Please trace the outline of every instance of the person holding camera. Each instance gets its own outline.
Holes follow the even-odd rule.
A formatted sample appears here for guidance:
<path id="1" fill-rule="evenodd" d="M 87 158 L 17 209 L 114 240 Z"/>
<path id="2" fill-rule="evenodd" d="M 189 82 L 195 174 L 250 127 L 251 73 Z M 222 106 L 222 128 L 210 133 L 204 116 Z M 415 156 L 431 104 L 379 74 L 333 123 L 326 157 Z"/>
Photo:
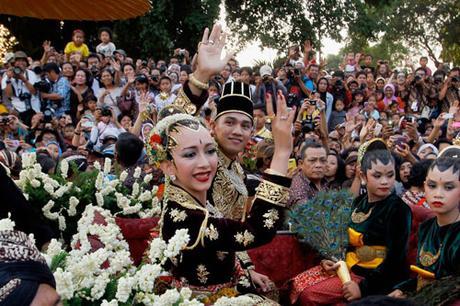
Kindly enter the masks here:
<path id="1" fill-rule="evenodd" d="M 430 118 L 432 109 L 429 99 L 432 98 L 436 95 L 424 68 L 420 67 L 415 72 L 415 76 L 409 78 L 408 81 L 410 83 L 409 106 L 409 111 L 412 113 L 420 113 L 422 117 L 426 118 Z"/>
<path id="2" fill-rule="evenodd" d="M 58 117 L 70 112 L 70 97 L 71 87 L 69 82 L 66 77 L 63 77 L 60 72 L 59 66 L 55 63 L 49 63 L 44 66 L 44 69 L 43 69 L 47 76 L 47 78 L 51 84 L 51 88 L 49 92 L 40 92 L 42 100 L 44 101 L 45 109 L 44 111 L 45 117 L 47 112 L 54 112 L 54 116 Z"/>
<path id="3" fill-rule="evenodd" d="M 443 107 L 443 111 L 448 111 L 449 107 L 451 107 L 456 100 L 460 100 L 460 67 L 454 67 L 450 72 L 448 77 L 445 81 L 439 93 L 439 100 L 442 101 L 444 100 Z"/>
<path id="4" fill-rule="evenodd" d="M 267 65 L 263 65 L 259 70 L 262 81 L 256 85 L 256 104 L 266 105 L 267 101 L 265 100 L 266 94 L 270 94 L 273 98 L 280 89 L 283 95 L 287 99 L 288 97 L 287 90 L 282 83 L 282 82 L 273 78 L 273 71 L 271 67 Z"/>
<path id="5" fill-rule="evenodd" d="M 29 125 L 33 114 L 40 111 L 40 102 L 36 94 L 36 89 L 34 88 L 34 84 L 39 81 L 35 73 L 31 70 L 27 69 L 28 64 L 26 52 L 18 51 L 14 55 L 14 60 L 13 67 L 10 67 L 6 72 L 2 80 L 2 90 L 4 90 L 6 95 L 11 101 L 14 109 L 19 113 L 19 117 L 25 124 Z"/>
<path id="6" fill-rule="evenodd" d="M 115 117 L 115 113 L 112 107 L 104 106 L 101 111 L 101 115 L 99 123 L 92 127 L 89 140 L 85 147 L 91 151 L 102 152 L 109 139 L 117 139 L 118 135 L 126 131 L 120 124 Z"/>

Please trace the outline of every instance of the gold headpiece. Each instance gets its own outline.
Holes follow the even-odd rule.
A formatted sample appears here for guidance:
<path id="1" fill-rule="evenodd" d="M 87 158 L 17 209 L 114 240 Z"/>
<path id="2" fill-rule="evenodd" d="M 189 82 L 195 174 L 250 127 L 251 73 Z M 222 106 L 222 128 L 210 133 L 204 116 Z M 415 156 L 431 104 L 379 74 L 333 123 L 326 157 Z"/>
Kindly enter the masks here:
<path id="1" fill-rule="evenodd" d="M 380 138 L 375 138 L 366 142 L 359 147 L 358 152 L 358 164 L 361 165 L 361 163 L 365 154 L 369 151 L 381 149 L 382 150 L 388 150 L 388 148 L 384 140 Z"/>

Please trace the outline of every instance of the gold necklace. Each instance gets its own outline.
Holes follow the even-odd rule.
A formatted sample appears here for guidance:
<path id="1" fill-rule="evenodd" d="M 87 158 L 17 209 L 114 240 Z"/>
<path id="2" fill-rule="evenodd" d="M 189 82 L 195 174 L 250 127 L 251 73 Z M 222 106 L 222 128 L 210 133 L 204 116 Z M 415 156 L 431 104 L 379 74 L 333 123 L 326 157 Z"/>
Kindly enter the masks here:
<path id="1" fill-rule="evenodd" d="M 373 206 L 369 211 L 368 213 L 360 212 L 356 212 L 357 208 L 356 207 L 352 213 L 351 218 L 351 219 L 353 223 L 357 223 L 358 224 L 363 222 L 367 220 L 370 216 L 371 215 L 374 208 Z"/>
<path id="2" fill-rule="evenodd" d="M 442 243 L 440 246 L 436 254 L 432 255 L 434 254 L 430 252 L 426 252 L 424 249 L 424 245 L 425 245 L 424 243 L 419 254 L 419 259 L 422 266 L 427 267 L 434 265 L 438 259 L 439 258 L 442 247 Z"/>

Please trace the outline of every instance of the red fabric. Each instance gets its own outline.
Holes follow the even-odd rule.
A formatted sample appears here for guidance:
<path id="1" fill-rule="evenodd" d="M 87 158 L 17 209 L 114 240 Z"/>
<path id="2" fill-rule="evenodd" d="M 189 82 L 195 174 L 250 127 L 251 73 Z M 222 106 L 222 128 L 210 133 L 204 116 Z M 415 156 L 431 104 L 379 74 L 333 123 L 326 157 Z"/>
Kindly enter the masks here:
<path id="1" fill-rule="evenodd" d="M 317 263 L 316 253 L 311 249 L 301 246 L 296 237 L 292 235 L 276 235 L 274 239 L 266 245 L 247 251 L 252 261 L 255 266 L 255 270 L 260 273 L 266 275 L 276 284 L 278 288 L 282 288 L 288 280 L 300 273 L 313 266 Z"/>
<path id="2" fill-rule="evenodd" d="M 325 275 L 323 279 L 315 284 L 304 289 L 300 295 L 298 299 L 298 305 L 307 306 L 322 305 L 320 304 L 331 305 L 345 305 L 346 301 L 343 296 L 343 286 L 340 280 L 337 276 L 331 277 Z M 359 283 L 363 278 L 354 274 L 355 273 L 350 273 L 353 281 L 359 284 Z M 317 267 L 315 267 L 310 270 L 317 269 Z"/>
<path id="3" fill-rule="evenodd" d="M 138 265 L 141 261 L 152 235 L 151 235 L 158 223 L 160 218 L 156 217 L 155 218 L 133 219 L 116 217 L 115 220 L 117 224 L 120 228 L 123 235 L 129 245 L 131 257 L 135 265 Z"/>
<path id="4" fill-rule="evenodd" d="M 409 248 L 407 258 L 411 265 L 415 265 L 417 256 L 418 240 L 418 233 L 419 225 L 430 218 L 434 217 L 434 213 L 429 209 L 422 206 L 410 205 L 409 206 L 412 212 L 412 218 L 411 233 L 409 239 Z M 417 276 L 416 275 L 413 271 L 413 276 Z"/>

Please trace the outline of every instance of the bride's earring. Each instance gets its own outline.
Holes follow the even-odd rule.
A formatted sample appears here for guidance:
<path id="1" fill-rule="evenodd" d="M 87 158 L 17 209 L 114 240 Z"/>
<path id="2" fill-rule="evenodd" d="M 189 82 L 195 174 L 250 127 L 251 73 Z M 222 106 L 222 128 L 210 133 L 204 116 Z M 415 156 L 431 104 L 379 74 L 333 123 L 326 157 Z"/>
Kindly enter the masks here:
<path id="1" fill-rule="evenodd" d="M 176 180 L 176 176 L 174 175 L 170 175 L 170 179 L 171 181 L 175 181 Z"/>

